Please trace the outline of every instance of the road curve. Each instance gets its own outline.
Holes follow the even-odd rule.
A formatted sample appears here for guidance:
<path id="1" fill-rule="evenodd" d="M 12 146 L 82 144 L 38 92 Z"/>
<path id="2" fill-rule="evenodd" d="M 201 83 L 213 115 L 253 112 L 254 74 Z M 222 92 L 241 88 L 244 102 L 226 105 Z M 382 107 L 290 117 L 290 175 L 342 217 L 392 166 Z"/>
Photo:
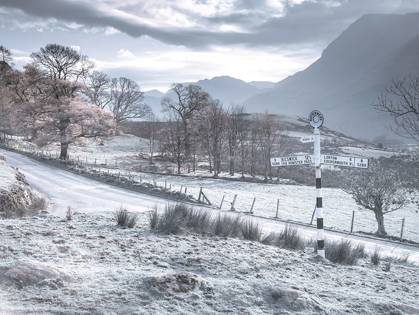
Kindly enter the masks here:
<path id="1" fill-rule="evenodd" d="M 5 156 L 9 164 L 17 168 L 25 175 L 28 182 L 37 190 L 43 193 L 54 203 L 51 213 L 64 217 L 69 204 L 76 211 L 88 213 L 107 211 L 114 211 L 123 205 L 130 211 L 142 212 L 150 210 L 155 204 L 162 205 L 168 201 L 161 198 L 127 190 L 90 179 L 37 161 L 16 153 L 0 149 L 0 154 Z M 363 243 L 367 250 L 371 252 L 378 248 L 383 255 L 402 257 L 409 254 L 409 261 L 419 264 L 419 248 L 414 246 L 391 242 L 344 233 L 332 231 L 325 231 L 325 239 L 330 241 L 344 238 L 357 243 Z M 276 221 L 264 218 L 254 217 L 265 231 L 281 231 L 287 222 Z M 316 239 L 316 228 L 309 226 L 301 226 L 300 230 L 308 237 Z"/>
<path id="2" fill-rule="evenodd" d="M 104 211 L 114 211 L 122 205 L 126 207 L 129 211 L 135 211 L 137 212 L 150 210 L 156 204 L 164 204 L 166 200 L 156 197 L 138 193 L 102 183 L 40 162 L 19 154 L 0 149 L 0 154 L 5 156 L 9 164 L 19 169 L 25 176 L 32 187 L 46 195 L 53 203 L 52 213 L 61 216 L 65 216 L 68 206 L 72 207 L 74 211 L 89 213 Z"/>

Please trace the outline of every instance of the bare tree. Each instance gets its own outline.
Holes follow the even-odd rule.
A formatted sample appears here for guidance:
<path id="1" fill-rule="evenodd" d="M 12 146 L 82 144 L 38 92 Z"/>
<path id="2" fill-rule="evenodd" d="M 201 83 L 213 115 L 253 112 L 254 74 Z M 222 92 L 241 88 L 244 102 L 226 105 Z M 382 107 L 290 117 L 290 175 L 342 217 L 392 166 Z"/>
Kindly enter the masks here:
<path id="1" fill-rule="evenodd" d="M 33 60 L 33 68 L 38 69 L 38 73 L 42 73 L 43 76 L 50 78 L 48 83 L 52 89 L 48 93 L 53 93 L 55 98 L 68 97 L 72 98 L 76 97 L 81 89 L 80 82 L 86 77 L 88 73 L 95 65 L 86 56 L 79 53 L 79 52 L 72 48 L 55 44 L 49 44 L 44 48 L 40 48 L 40 52 L 35 52 L 30 55 Z"/>
<path id="2" fill-rule="evenodd" d="M 69 145 L 82 138 L 105 136 L 113 134 L 115 127 L 111 115 L 96 106 L 83 103 L 79 100 L 78 95 L 81 89 L 81 82 L 93 65 L 86 56 L 80 54 L 72 48 L 52 44 L 42 48 L 37 53 L 32 53 L 33 63 L 26 66 L 24 73 L 16 73 L 10 88 L 15 92 L 16 102 L 19 106 L 19 115 L 24 123 L 33 130 L 33 134 L 40 145 L 59 140 L 61 148 L 60 159 L 66 159 Z"/>
<path id="3" fill-rule="evenodd" d="M 15 118 L 16 117 L 15 112 L 15 107 L 13 103 L 13 95 L 11 91 L 7 87 L 5 81 L 0 79 L 0 132 L 2 133 L 4 138 L 3 141 L 5 141 L 7 134 L 11 134 L 14 128 L 16 123 Z M 0 142 L 1 140 L 1 134 L 0 136 Z"/>
<path id="4" fill-rule="evenodd" d="M 341 189 L 352 196 L 356 204 L 374 212 L 378 227 L 376 234 L 382 236 L 387 235 L 384 224 L 384 215 L 400 209 L 408 203 L 407 196 L 407 192 L 399 175 L 398 172 L 389 167 L 384 168 L 380 164 L 378 160 L 374 160 L 370 165 L 369 169 L 357 171 L 352 173 L 348 176 L 344 176 L 341 182 Z"/>
<path id="5" fill-rule="evenodd" d="M 396 126 L 389 128 L 396 134 L 403 137 L 413 139 L 419 142 L 419 78 L 409 78 L 409 80 L 404 79 L 402 80 L 393 80 L 391 86 L 387 87 L 379 97 L 377 102 L 373 103 L 373 107 L 379 111 L 387 113 L 391 115 Z"/>
<path id="6" fill-rule="evenodd" d="M 88 74 L 84 82 L 84 86 L 82 90 L 82 93 L 87 102 L 95 105 L 103 109 L 107 108 L 107 107 L 111 100 L 111 95 L 110 91 L 111 83 L 111 78 L 103 72 L 98 71 L 94 71 Z"/>
<path id="7" fill-rule="evenodd" d="M 128 119 L 146 119 L 152 112 L 151 108 L 147 104 L 143 103 L 144 96 L 138 84 L 132 80 L 124 77 L 114 78 L 111 81 L 111 100 L 108 104 L 108 107 L 113 113 L 117 124 Z"/>
<path id="8" fill-rule="evenodd" d="M 209 152 L 212 157 L 214 168 L 214 177 L 218 177 L 221 170 L 222 152 L 224 143 L 227 120 L 228 114 L 223 110 L 221 102 L 218 100 L 212 100 L 211 105 L 202 111 L 201 128 L 201 135 L 204 139 L 208 139 L 208 143 L 210 148 Z"/>
<path id="9" fill-rule="evenodd" d="M 210 95 L 200 87 L 192 84 L 185 86 L 179 83 L 171 84 L 171 89 L 176 93 L 176 100 L 169 98 L 164 98 L 161 102 L 164 112 L 174 112 L 180 119 L 186 139 L 186 156 L 189 157 L 191 152 L 191 138 L 189 124 L 190 119 L 192 119 L 193 115 L 209 105 L 210 103 Z"/>
<path id="10" fill-rule="evenodd" d="M 151 114 L 148 120 L 140 122 L 135 122 L 136 124 L 132 131 L 134 135 L 148 140 L 148 146 L 150 154 L 150 164 L 154 164 L 154 154 L 157 148 L 158 144 L 158 136 L 163 127 L 163 125 L 157 117 L 153 114 Z"/>
<path id="11" fill-rule="evenodd" d="M 245 111 L 243 106 L 236 105 L 232 104 L 228 112 L 229 113 L 228 117 L 227 128 L 228 143 L 229 163 L 229 169 L 230 175 L 235 175 L 235 162 L 237 153 L 240 144 L 244 144 L 243 136 L 247 131 L 247 123 L 245 117 Z M 243 161 L 243 153 L 242 155 L 242 163 Z"/>
<path id="12" fill-rule="evenodd" d="M 182 123 L 179 117 L 170 117 L 165 123 L 165 127 L 160 130 L 158 137 L 162 152 L 166 155 L 169 160 L 177 165 L 177 174 L 181 174 L 181 169 L 182 163 L 187 160 L 186 149 L 186 136 L 183 128 Z"/>
<path id="13" fill-rule="evenodd" d="M 243 114 L 239 114 L 241 117 L 239 121 L 238 135 L 237 136 L 239 145 L 240 155 L 240 161 L 242 178 L 244 178 L 245 166 L 245 162 L 248 154 L 249 148 L 248 141 L 249 133 L 251 128 L 251 124 L 249 120 L 245 118 L 248 114 L 241 113 Z"/>
<path id="14" fill-rule="evenodd" d="M 257 172 L 258 153 L 260 148 L 260 142 L 259 140 L 262 127 L 261 126 L 261 122 L 258 115 L 257 115 L 253 118 L 252 118 L 250 130 L 249 148 L 250 160 L 250 173 L 252 177 L 255 177 Z"/>
<path id="15" fill-rule="evenodd" d="M 2 64 L 6 63 L 10 66 L 14 65 L 13 64 L 13 59 L 11 51 L 7 48 L 1 45 L 0 48 L 0 61 Z"/>
<path id="16" fill-rule="evenodd" d="M 77 143 L 80 139 L 110 136 L 114 133 L 115 126 L 112 114 L 108 113 L 94 105 L 87 104 L 75 98 L 71 99 L 68 98 L 59 100 L 53 99 L 43 106 L 41 111 L 37 111 L 37 121 L 42 127 L 38 133 L 37 143 L 43 145 L 51 143 L 56 141 L 60 142 L 61 146 L 60 158 L 64 160 L 67 156 L 68 146 L 73 143 Z"/>
<path id="17" fill-rule="evenodd" d="M 264 170 L 264 180 L 267 181 L 269 176 L 270 179 L 272 179 L 271 165 L 270 160 L 272 153 L 277 143 L 278 135 L 275 120 L 272 116 L 266 113 L 264 118 L 261 123 L 259 135 L 260 147 L 261 149 L 262 159 Z"/>

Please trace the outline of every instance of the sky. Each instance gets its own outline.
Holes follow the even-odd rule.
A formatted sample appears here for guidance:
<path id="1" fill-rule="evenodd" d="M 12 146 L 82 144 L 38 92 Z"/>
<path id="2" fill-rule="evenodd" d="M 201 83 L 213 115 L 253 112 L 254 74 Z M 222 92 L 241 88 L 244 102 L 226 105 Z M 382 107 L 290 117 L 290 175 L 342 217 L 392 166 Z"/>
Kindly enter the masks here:
<path id="1" fill-rule="evenodd" d="M 166 92 L 172 83 L 185 82 L 195 82 L 202 79 L 226 75 L 246 81 L 266 81 L 277 82 L 298 71 L 303 70 L 321 56 L 322 51 L 353 22 L 365 14 L 403 14 L 419 10 L 419 0 L 155 0 L 151 1 L 129 0 L 0 0 L 0 44 L 12 50 L 16 68 L 20 69 L 31 60 L 30 54 L 51 43 L 72 47 L 93 60 L 97 69 L 113 77 L 126 77 L 134 80 L 145 90 L 157 89 Z"/>

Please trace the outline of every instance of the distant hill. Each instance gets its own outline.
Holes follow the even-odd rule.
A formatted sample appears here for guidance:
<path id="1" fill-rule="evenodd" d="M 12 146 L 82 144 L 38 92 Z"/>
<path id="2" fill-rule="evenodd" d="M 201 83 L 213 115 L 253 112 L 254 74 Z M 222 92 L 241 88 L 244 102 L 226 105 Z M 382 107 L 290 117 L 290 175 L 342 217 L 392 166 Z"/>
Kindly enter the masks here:
<path id="1" fill-rule="evenodd" d="M 154 89 L 149 91 L 144 92 L 144 96 L 149 96 L 157 98 L 162 97 L 165 93 L 158 91 L 160 90 Z"/>
<path id="2" fill-rule="evenodd" d="M 276 83 L 267 81 L 251 81 L 253 82 L 248 82 L 248 84 L 252 85 L 257 88 L 261 90 L 265 89 L 269 89 L 274 87 Z"/>
<path id="3" fill-rule="evenodd" d="M 205 79 L 191 84 L 195 84 L 201 87 L 215 99 L 219 99 L 227 108 L 232 103 L 240 103 L 249 98 L 260 93 L 268 86 L 274 86 L 275 84 L 271 82 L 257 82 L 247 83 L 244 81 L 227 76 L 222 76 L 218 77 L 215 77 L 211 79 Z M 175 94 L 170 90 L 164 94 L 156 90 L 145 92 L 145 97 L 144 102 L 149 105 L 157 116 L 161 116 L 161 100 L 165 97 L 170 97 L 175 98 Z M 192 83 L 183 83 L 187 85 Z"/>
<path id="4" fill-rule="evenodd" d="M 248 112 L 260 112 L 264 111 L 306 117 L 312 109 L 320 109 L 323 113 L 328 127 L 355 137 L 370 138 L 384 134 L 393 135 L 385 126 L 392 122 L 388 115 L 378 113 L 369 105 L 375 101 L 385 86 L 390 84 L 393 78 L 403 78 L 411 76 L 419 76 L 419 12 L 403 15 L 365 15 L 356 21 L 325 49 L 321 57 L 306 69 L 277 83 L 274 88 L 251 97 L 243 103 Z"/>

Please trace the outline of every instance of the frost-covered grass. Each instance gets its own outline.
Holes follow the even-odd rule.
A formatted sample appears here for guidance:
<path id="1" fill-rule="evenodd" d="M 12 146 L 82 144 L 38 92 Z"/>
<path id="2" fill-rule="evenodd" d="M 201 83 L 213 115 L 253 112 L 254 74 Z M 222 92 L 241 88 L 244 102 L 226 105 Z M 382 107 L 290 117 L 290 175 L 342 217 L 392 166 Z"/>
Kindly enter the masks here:
<path id="1" fill-rule="evenodd" d="M 223 210 L 230 210 L 232 201 L 237 193 L 235 209 L 240 212 L 249 212 L 255 196 L 256 200 L 253 210 L 254 216 L 275 217 L 277 209 L 277 200 L 279 199 L 278 219 L 300 222 L 310 224 L 316 200 L 316 191 L 315 187 L 276 184 L 266 184 L 220 180 L 209 178 L 195 178 L 159 175 L 144 173 L 130 173 L 135 175 L 137 181 L 141 175 L 142 181 L 152 182 L 156 181 L 158 186 L 164 186 L 165 180 L 172 185 L 172 190 L 180 190 L 181 186 L 187 189 L 188 193 L 198 198 L 200 186 L 213 205 L 219 206 L 224 195 Z M 354 231 L 361 231 L 369 233 L 373 233 L 378 229 L 373 212 L 358 207 L 350 195 L 339 189 L 331 188 L 323 188 L 323 198 L 324 220 L 325 227 L 345 231 L 350 231 L 353 210 L 355 211 L 354 226 Z M 410 203 L 400 210 L 385 215 L 385 224 L 387 232 L 391 235 L 399 237 L 403 218 L 405 217 L 404 238 L 419 242 L 419 232 L 416 227 L 419 220 L 419 215 L 417 205 Z M 313 224 L 317 221 L 314 217 Z"/>
<path id="2" fill-rule="evenodd" d="M 1 156 L 0 161 L 0 214 L 7 218 L 17 218 L 29 216 L 33 214 L 39 210 L 43 210 L 47 208 L 47 202 L 46 197 L 31 187 L 26 181 L 24 175 L 8 164 L 3 156 Z"/>
<path id="3" fill-rule="evenodd" d="M 196 234 L 166 235 L 150 231 L 147 213 L 140 213 L 137 228 L 124 229 L 116 225 L 113 212 L 90 215 L 75 213 L 72 222 L 47 214 L 21 220 L 0 220 L 0 283 L 5 272 L 19 260 L 27 259 L 40 262 L 57 270 L 64 276 L 61 280 L 49 279 L 38 284 L 15 288 L 4 283 L 0 284 L 0 314 L 15 315 L 25 314 L 62 315 L 104 314 L 108 315 L 147 314 L 241 314 L 248 315 L 271 314 L 364 314 L 368 315 L 389 314 L 411 314 L 419 311 L 418 289 L 419 271 L 417 266 L 393 261 L 389 271 L 384 264 L 375 265 L 368 259 L 359 259 L 357 266 L 347 266 L 317 259 L 311 249 L 304 251 L 292 251 L 242 239 L 206 236 Z"/>
<path id="4" fill-rule="evenodd" d="M 98 166 L 106 161 L 107 165 L 114 165 L 117 161 L 118 169 L 111 169 L 110 173 L 118 174 L 120 172 L 124 175 L 129 172 L 134 180 L 151 183 L 155 181 L 160 187 L 170 186 L 173 191 L 187 188 L 187 192 L 197 198 L 201 187 L 213 205 L 220 205 L 223 195 L 225 198 L 222 209 L 229 210 L 234 197 L 237 193 L 235 209 L 241 212 L 249 212 L 254 198 L 257 197 L 253 211 L 256 216 L 276 217 L 277 203 L 279 199 L 278 219 L 300 222 L 309 224 L 314 210 L 316 194 L 314 187 L 273 184 L 265 184 L 236 181 L 217 180 L 210 178 L 211 174 L 204 171 L 191 172 L 189 177 L 183 177 L 136 172 L 132 171 L 132 166 L 140 164 L 147 165 L 147 160 L 129 159 L 141 152 L 148 152 L 147 140 L 130 135 L 124 135 L 104 140 L 104 145 L 94 142 L 85 147 L 70 147 L 70 154 L 73 159 L 88 160 L 91 165 L 96 157 Z M 350 196 L 339 189 L 329 188 L 323 188 L 324 223 L 326 228 L 350 231 L 353 212 L 355 211 L 354 230 L 373 234 L 377 228 L 374 214 L 370 211 L 358 207 Z M 418 206 L 412 203 L 400 210 L 385 215 L 385 224 L 388 234 L 396 237 L 400 236 L 402 220 L 405 217 L 404 238 L 414 241 L 419 242 L 419 231 L 416 226 L 419 221 Z M 391 156 L 394 152 L 371 149 L 351 147 L 341 147 L 342 151 L 346 154 L 370 157 Z M 220 174 L 221 178 L 232 179 L 240 179 L 241 173 L 231 176 L 225 172 Z M 58 147 L 51 145 L 50 149 L 58 151 Z M 314 170 L 313 172 L 313 186 L 314 184 Z M 324 185 L 328 184 L 323 181 Z"/>

